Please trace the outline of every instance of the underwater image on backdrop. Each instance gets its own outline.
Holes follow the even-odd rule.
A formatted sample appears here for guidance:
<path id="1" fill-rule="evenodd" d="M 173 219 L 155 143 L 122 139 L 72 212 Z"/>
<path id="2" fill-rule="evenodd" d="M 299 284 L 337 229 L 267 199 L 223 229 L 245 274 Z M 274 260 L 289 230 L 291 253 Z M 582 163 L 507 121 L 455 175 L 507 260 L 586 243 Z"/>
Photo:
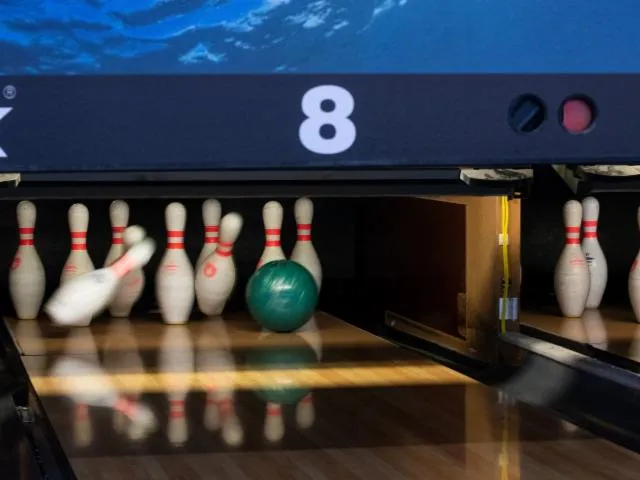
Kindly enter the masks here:
<path id="1" fill-rule="evenodd" d="M 109 74 L 310 73 L 481 73 L 486 72 L 640 72 L 640 31 L 637 27 L 640 5 L 637 0 L 562 0 L 171 0 L 1 0 L 0 5 L 0 75 Z"/>

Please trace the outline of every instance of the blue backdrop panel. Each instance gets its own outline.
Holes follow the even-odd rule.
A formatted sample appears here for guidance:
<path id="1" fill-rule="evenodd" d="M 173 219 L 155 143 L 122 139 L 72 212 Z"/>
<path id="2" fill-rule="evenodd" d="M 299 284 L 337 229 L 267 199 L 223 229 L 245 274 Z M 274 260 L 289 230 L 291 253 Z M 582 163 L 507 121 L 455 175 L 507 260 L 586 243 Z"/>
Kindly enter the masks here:
<path id="1" fill-rule="evenodd" d="M 521 164 L 548 162 L 628 162 L 640 156 L 640 139 L 630 123 L 640 109 L 640 95 L 636 92 L 640 74 L 640 2 L 633 0 L 604 1 L 540 0 L 533 2 L 506 0 L 157 0 L 6 0 L 0 2 L 0 170 L 28 171 L 141 169 L 296 168 L 404 165 Z M 596 128 L 586 135 L 570 135 L 561 128 L 558 118 L 561 101 L 576 93 L 591 96 L 599 107 Z M 523 136 L 508 126 L 507 111 L 514 98 L 523 93 L 537 94 L 547 106 L 547 122 L 536 132 Z"/>

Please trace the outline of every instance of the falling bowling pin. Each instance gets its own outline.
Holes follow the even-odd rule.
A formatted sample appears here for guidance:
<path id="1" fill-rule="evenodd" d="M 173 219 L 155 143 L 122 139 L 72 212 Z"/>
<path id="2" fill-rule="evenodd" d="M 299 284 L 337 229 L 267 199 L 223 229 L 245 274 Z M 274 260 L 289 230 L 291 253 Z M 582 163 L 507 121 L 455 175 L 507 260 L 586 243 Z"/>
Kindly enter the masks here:
<path id="1" fill-rule="evenodd" d="M 580 245 L 580 225 L 582 217 L 582 205 L 573 199 L 565 203 L 563 211 L 566 238 L 565 245 L 556 265 L 554 279 L 555 292 L 563 315 L 567 317 L 581 317 L 584 311 L 590 284 L 589 272 L 584 253 Z"/>
<path id="2" fill-rule="evenodd" d="M 155 242 L 150 238 L 145 238 L 144 240 L 136 244 L 110 266 L 73 278 L 58 288 L 45 305 L 45 310 L 55 324 L 69 326 L 73 325 L 77 326 L 106 308 L 118 287 L 122 278 L 131 271 L 141 267 L 147 263 L 155 251 Z"/>
<path id="3" fill-rule="evenodd" d="M 219 237 L 219 226 L 221 215 L 221 205 L 219 201 L 214 199 L 208 199 L 203 202 L 202 209 L 202 215 L 205 234 L 204 239 L 204 243 L 195 267 L 196 273 L 205 259 L 213 253 L 217 246 Z"/>
<path id="4" fill-rule="evenodd" d="M 263 221 L 265 229 L 265 247 L 258 263 L 257 268 L 261 267 L 267 263 L 280 260 L 285 260 L 286 258 L 281 247 L 281 231 L 283 220 L 283 207 L 278 201 L 268 201 L 263 208 Z"/>
<path id="5" fill-rule="evenodd" d="M 291 260 L 300 264 L 306 268 L 311 274 L 315 281 L 319 291 L 320 291 L 322 280 L 322 269 L 320 261 L 312 242 L 311 235 L 311 229 L 314 211 L 313 203 L 308 197 L 304 197 L 297 200 L 294 206 L 294 214 L 297 226 L 297 241 L 291 255 Z"/>
<path id="6" fill-rule="evenodd" d="M 34 235 L 36 218 L 37 214 L 35 205 L 29 201 L 21 201 L 16 208 L 19 237 L 19 246 L 13 260 L 9 276 L 9 290 L 18 319 L 33 319 L 37 317 L 44 296 L 46 283 L 44 267 L 34 244 Z"/>
<path id="7" fill-rule="evenodd" d="M 177 202 L 173 202 L 166 207 L 165 214 L 165 220 L 167 231 L 167 249 L 159 265 L 156 277 L 156 296 L 164 322 L 168 324 L 182 324 L 187 322 L 193 307 L 195 293 L 194 288 L 194 271 L 190 261 L 184 249 L 184 231 L 186 224 L 186 211 L 185 206 Z"/>
<path id="8" fill-rule="evenodd" d="M 94 265 L 87 251 L 87 233 L 89 221 L 89 212 L 86 206 L 80 203 L 76 203 L 69 208 L 68 215 L 68 219 L 71 237 L 71 252 L 64 265 L 60 281 L 61 285 L 73 278 L 94 271 Z M 91 317 L 87 317 L 74 326 L 87 326 L 91 321 Z"/>
<path id="9" fill-rule="evenodd" d="M 636 320 L 640 323 L 640 251 L 639 251 L 631 267 L 628 282 L 629 297 Z M 638 225 L 640 228 L 640 207 L 637 213 L 637 219 Z"/>
<path id="10" fill-rule="evenodd" d="M 243 219 L 239 214 L 233 212 L 224 216 L 220 225 L 220 240 L 218 246 L 211 256 L 206 258 L 196 274 L 195 288 L 199 309 L 206 315 L 217 315 L 221 314 L 236 283 L 236 269 L 232 253 L 233 247 L 242 229 Z"/>
<path id="11" fill-rule="evenodd" d="M 586 308 L 591 309 L 599 308 L 607 283 L 608 271 L 607 262 L 597 236 L 597 232 L 599 213 L 599 203 L 597 199 L 590 196 L 582 200 L 583 218 L 582 224 L 584 233 L 582 243 L 582 249 L 585 255 L 590 275 L 590 288 L 586 303 Z"/>

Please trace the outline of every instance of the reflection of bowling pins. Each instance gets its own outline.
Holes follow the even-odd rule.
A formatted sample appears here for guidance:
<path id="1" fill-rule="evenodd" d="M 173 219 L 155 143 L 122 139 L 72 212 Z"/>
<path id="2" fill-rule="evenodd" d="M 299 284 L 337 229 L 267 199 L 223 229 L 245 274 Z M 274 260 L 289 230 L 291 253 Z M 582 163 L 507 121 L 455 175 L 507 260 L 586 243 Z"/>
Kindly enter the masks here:
<path id="1" fill-rule="evenodd" d="M 15 330 L 15 339 L 22 354 L 29 357 L 29 370 L 31 375 L 37 376 L 42 375 L 45 371 L 47 360 L 47 352 L 39 323 L 35 320 L 24 320 L 16 323 Z"/>
<path id="2" fill-rule="evenodd" d="M 556 264 L 554 278 L 555 293 L 562 313 L 565 317 L 581 317 L 586 305 L 590 282 L 589 271 L 584 253 L 580 245 L 580 224 L 582 216 L 582 205 L 573 199 L 565 203 L 563 212 L 566 236 L 565 246 Z"/>
<path id="3" fill-rule="evenodd" d="M 202 215 L 205 233 L 203 246 L 195 266 L 195 271 L 197 272 L 205 259 L 213 253 L 217 246 L 219 234 L 219 226 L 221 214 L 221 205 L 219 201 L 214 199 L 208 199 L 203 202 L 202 209 Z"/>
<path id="4" fill-rule="evenodd" d="M 243 443 L 244 433 L 235 408 L 235 387 L 232 379 L 235 372 L 235 364 L 230 348 L 230 344 L 227 331 L 223 320 L 219 318 L 212 318 L 205 321 L 202 332 L 199 338 L 202 343 L 199 349 L 198 358 L 198 369 L 199 373 L 209 372 L 217 374 L 225 374 L 226 380 L 221 384 L 211 383 L 207 385 L 207 404 L 205 410 L 205 425 L 210 430 L 217 430 L 221 425 L 222 429 L 221 434 L 224 442 L 230 446 L 238 446 Z"/>
<path id="5" fill-rule="evenodd" d="M 139 353 L 135 335 L 128 319 L 122 319 L 116 318 L 111 321 L 106 338 L 104 348 L 104 360 L 106 369 L 111 372 L 125 372 L 129 374 L 144 374 L 142 360 Z M 129 423 L 127 433 L 131 440 L 140 440 L 147 433 L 145 429 L 140 429 L 134 424 L 127 422 L 128 418 L 123 409 L 113 409 L 113 425 L 116 432 L 123 433 Z M 122 395 L 121 402 L 122 406 L 129 410 L 133 411 L 137 409 L 142 386 L 138 383 L 133 385 L 126 395 Z"/>
<path id="6" fill-rule="evenodd" d="M 105 260 L 105 266 L 111 265 L 118 259 L 134 244 L 142 240 L 146 234 L 142 228 L 125 230 L 129 219 L 129 207 L 125 201 L 116 200 L 110 204 L 110 216 L 112 227 L 112 244 Z M 110 302 L 109 309 L 112 317 L 128 317 L 133 306 L 142 293 L 145 280 L 142 267 L 131 271 L 122 278 L 119 285 Z M 144 234 L 140 239 L 138 233 Z"/>
<path id="7" fill-rule="evenodd" d="M 45 293 L 45 271 L 41 260 L 34 244 L 34 236 L 36 217 L 36 207 L 31 201 L 20 201 L 17 207 L 17 219 L 19 235 L 19 245 L 13 261 L 9 275 L 9 290 L 18 319 L 36 319 Z"/>
<path id="8" fill-rule="evenodd" d="M 598 309 L 586 309 L 583 315 L 582 319 L 588 342 L 592 346 L 600 349 L 607 350 L 608 342 L 607 334 L 601 313 Z"/>
<path id="9" fill-rule="evenodd" d="M 320 335 L 315 317 L 312 317 L 308 322 L 294 333 L 304 338 L 314 351 L 318 362 L 322 360 L 322 340 Z M 312 426 L 315 420 L 315 409 L 313 400 L 313 393 L 309 392 L 306 396 L 301 399 L 296 406 L 296 412 L 295 414 L 296 422 L 299 428 L 308 428 Z"/>
<path id="10" fill-rule="evenodd" d="M 166 251 L 159 265 L 156 277 L 156 296 L 164 322 L 168 324 L 183 324 L 188 321 L 193 305 L 195 295 L 194 288 L 194 270 L 184 249 L 184 231 L 186 224 L 186 208 L 178 202 L 173 202 L 166 207 L 165 214 L 168 241 Z"/>
<path id="11" fill-rule="evenodd" d="M 282 407 L 279 403 L 271 402 L 267 402 L 264 430 L 264 435 L 267 440 L 272 443 L 280 442 L 284 435 L 284 421 L 282 413 Z"/>
<path id="12" fill-rule="evenodd" d="M 243 223 L 242 217 L 236 213 L 229 213 L 223 217 L 220 226 L 220 240 L 218 246 L 214 252 L 204 260 L 196 275 L 195 285 L 198 308 L 206 315 L 220 315 L 224 308 L 236 284 L 236 268 L 233 256 L 233 247 L 240 233 Z"/>
<path id="13" fill-rule="evenodd" d="M 259 268 L 265 264 L 274 261 L 287 259 L 281 247 L 281 231 L 283 220 L 283 207 L 279 202 L 273 201 L 268 201 L 263 208 L 263 221 L 265 229 L 265 247 L 258 263 L 257 268 Z"/>
<path id="14" fill-rule="evenodd" d="M 86 243 L 89 220 L 89 212 L 86 206 L 77 202 L 69 208 L 68 214 L 68 218 L 71 237 L 71 252 L 64 265 L 60 283 L 62 284 L 74 277 L 90 272 L 94 270 L 94 265 L 87 251 L 87 245 Z M 83 322 L 76 323 L 77 326 L 88 325 L 91 321 L 91 317 L 87 317 Z"/>
<path id="15" fill-rule="evenodd" d="M 133 428 L 150 432 L 156 428 L 156 421 L 155 417 L 149 408 L 143 405 L 139 405 L 132 409 L 115 388 L 110 378 L 100 366 L 97 350 L 91 331 L 87 326 L 72 330 L 67 339 L 63 355 L 57 359 L 49 373 L 50 377 L 54 378 L 73 399 L 75 403 L 75 409 L 74 438 L 78 446 L 85 446 L 92 442 L 93 430 L 89 415 L 89 406 L 107 407 L 124 412 L 132 423 Z M 81 351 L 83 355 L 73 355 L 76 351 Z M 82 382 L 77 378 L 82 376 Z"/>
<path id="16" fill-rule="evenodd" d="M 306 268 L 312 275 L 315 281 L 319 291 L 320 291 L 322 280 L 322 270 L 320 261 L 312 242 L 311 235 L 311 230 L 314 211 L 313 202 L 308 198 L 304 197 L 297 200 L 294 207 L 294 213 L 297 226 L 297 241 L 291 255 L 291 260 L 300 264 Z"/>
<path id="17" fill-rule="evenodd" d="M 185 410 L 185 401 L 190 388 L 190 377 L 193 372 L 194 364 L 194 353 L 189 331 L 185 326 L 179 325 L 165 327 L 160 349 L 159 368 L 168 380 L 165 384 L 169 405 L 169 416 L 167 434 L 169 441 L 176 446 L 182 445 L 188 440 L 188 425 Z"/>
<path id="18" fill-rule="evenodd" d="M 582 242 L 582 249 L 585 255 L 589 269 L 590 285 L 589 292 L 586 303 L 586 308 L 590 309 L 594 309 L 599 307 L 606 287 L 608 274 L 607 262 L 597 237 L 597 230 L 599 214 L 599 203 L 597 199 L 593 197 L 588 197 L 582 200 L 583 216 L 582 226 L 584 230 L 584 234 Z"/>
<path id="19" fill-rule="evenodd" d="M 629 357 L 636 362 L 640 362 L 640 326 L 637 326 L 635 332 L 634 337 L 630 346 Z"/>

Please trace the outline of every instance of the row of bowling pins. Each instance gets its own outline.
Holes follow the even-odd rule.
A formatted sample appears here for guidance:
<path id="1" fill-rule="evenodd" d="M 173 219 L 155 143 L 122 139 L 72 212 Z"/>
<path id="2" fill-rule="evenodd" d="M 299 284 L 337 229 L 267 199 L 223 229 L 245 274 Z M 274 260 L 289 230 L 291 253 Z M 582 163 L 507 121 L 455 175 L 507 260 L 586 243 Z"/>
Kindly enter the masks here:
<path id="1" fill-rule="evenodd" d="M 113 429 L 119 434 L 126 435 L 130 441 L 142 441 L 159 429 L 156 415 L 142 399 L 143 387 L 141 382 L 129 383 L 126 394 L 117 390 L 107 371 L 125 371 L 129 374 L 143 375 L 145 370 L 130 322 L 126 319 L 115 319 L 110 325 L 105 340 L 103 362 L 101 363 L 96 344 L 90 329 L 85 327 L 72 330 L 66 341 L 64 350 L 51 367 L 49 375 L 59 379 L 69 379 L 63 387 L 74 403 L 73 435 L 76 446 L 84 448 L 93 442 L 94 430 L 89 412 L 90 407 L 110 408 L 113 413 Z M 197 349 L 186 326 L 170 326 L 165 330 L 160 343 L 158 363 L 158 373 L 173 375 L 166 395 L 169 407 L 166 429 L 167 439 L 175 446 L 183 445 L 189 438 L 189 420 L 185 406 L 191 383 L 190 375 L 195 369 L 199 374 L 212 373 L 222 374 L 227 381 L 206 385 L 206 404 L 202 422 L 207 430 L 219 432 L 224 443 L 232 447 L 243 444 L 244 430 L 236 411 L 235 389 L 233 377 L 236 367 L 231 351 L 228 334 L 223 319 L 207 319 L 200 325 Z M 47 355 L 37 322 L 19 322 L 16 327 L 16 340 L 31 353 L 33 360 L 43 360 L 39 368 L 32 363 L 30 369 L 37 374 L 44 374 Z M 285 434 L 284 410 L 282 405 L 269 401 L 264 408 L 263 435 L 268 442 L 279 442 Z M 310 428 L 315 420 L 314 395 L 310 392 L 295 405 L 295 421 L 298 428 Z M 322 356 L 322 344 L 315 319 L 313 318 L 294 334 L 302 336 L 312 347 L 319 362 Z M 91 379 L 91 388 L 72 379 L 79 376 Z"/>
<path id="2" fill-rule="evenodd" d="M 160 263 L 156 277 L 156 294 L 161 313 L 166 323 L 179 324 L 188 320 L 196 296 L 201 311 L 208 315 L 217 315 L 221 313 L 235 285 L 236 273 L 232 250 L 242 228 L 242 216 L 231 212 L 220 221 L 221 207 L 217 200 L 209 199 L 203 203 L 202 211 L 205 233 L 205 241 L 194 270 L 184 248 L 184 230 L 186 223 L 186 208 L 176 201 L 167 206 L 165 214 L 168 241 L 166 250 Z M 33 203 L 25 201 L 18 204 L 17 212 L 20 243 L 13 262 L 9 277 L 10 292 L 18 318 L 23 319 L 36 318 L 45 292 L 45 272 L 33 241 L 37 209 Z M 74 277 L 93 271 L 94 266 L 85 246 L 89 219 L 88 209 L 83 204 L 73 204 L 68 213 L 72 242 L 71 252 L 63 268 L 61 284 Z M 311 224 L 313 217 L 313 204 L 309 198 L 300 198 L 293 207 L 299 234 L 291 258 L 308 269 L 320 288 L 322 277 L 321 265 L 311 240 Z M 125 201 L 113 201 L 110 207 L 110 218 L 113 232 L 112 243 L 104 265 L 111 265 L 145 235 L 143 230 L 126 229 L 129 218 L 129 208 Z M 145 280 L 142 268 L 135 268 L 119 282 L 108 306 L 113 317 L 127 317 L 143 291 Z M 263 208 L 266 242 L 258 267 L 268 262 L 286 258 L 280 244 L 280 235 L 283 217 L 282 205 L 271 200 Z M 88 324 L 91 319 L 87 317 L 82 324 Z"/>
<path id="3" fill-rule="evenodd" d="M 554 283 L 556 296 L 563 316 L 571 318 L 582 317 L 585 309 L 595 309 L 599 308 L 608 280 L 608 268 L 606 258 L 598 240 L 597 230 L 600 210 L 598 199 L 587 196 L 581 203 L 575 200 L 571 200 L 565 203 L 563 211 L 565 230 L 565 245 L 556 265 Z M 636 318 L 640 321 L 640 267 L 640 249 L 630 269 L 628 281 L 629 298 Z M 637 214 L 638 225 L 640 229 L 640 207 Z M 581 224 L 583 233 L 582 242 L 580 238 Z"/>
<path id="4" fill-rule="evenodd" d="M 156 275 L 157 298 L 164 321 L 169 324 L 182 324 L 188 321 L 195 299 L 201 312 L 207 315 L 221 315 L 235 286 L 237 275 L 233 255 L 233 247 L 242 229 L 243 218 L 235 212 L 227 214 L 220 220 L 218 241 L 210 242 L 206 240 L 194 270 L 183 246 L 184 229 L 186 222 L 186 210 L 183 205 L 174 202 L 168 206 L 165 213 L 168 241 L 167 248 Z M 311 227 L 314 211 L 313 202 L 304 196 L 295 202 L 294 215 L 297 226 L 297 240 L 290 259 L 305 267 L 310 272 L 320 290 L 322 278 L 321 265 L 311 239 Z M 282 205 L 275 201 L 269 201 L 264 205 L 262 213 L 265 230 L 265 247 L 257 265 L 257 269 L 269 262 L 286 259 L 281 246 L 281 232 L 284 214 Z M 221 212 L 220 203 L 215 200 L 206 200 L 203 205 L 203 218 L 205 226 L 205 234 L 218 230 L 215 222 L 220 219 Z"/>
<path id="5" fill-rule="evenodd" d="M 46 279 L 44 267 L 34 243 L 34 237 L 37 212 L 35 205 L 29 201 L 21 201 L 17 206 L 17 219 L 19 235 L 19 245 L 11 266 L 9 276 L 9 291 L 18 319 L 33 319 L 37 317 L 45 295 Z M 60 283 L 63 284 L 76 277 L 94 271 L 94 264 L 87 250 L 86 240 L 89 221 L 89 211 L 85 205 L 77 203 L 69 207 L 68 218 L 71 240 L 71 251 L 63 266 Z M 129 208 L 125 201 L 113 201 L 110 207 L 110 216 L 113 234 L 112 242 L 104 263 L 106 267 L 112 264 L 123 255 L 126 250 L 143 239 L 146 233 L 141 228 L 131 229 L 125 234 L 129 218 Z M 125 275 L 111 299 L 109 308 L 114 317 L 126 317 L 142 292 L 145 279 L 141 268 L 132 271 Z"/>

